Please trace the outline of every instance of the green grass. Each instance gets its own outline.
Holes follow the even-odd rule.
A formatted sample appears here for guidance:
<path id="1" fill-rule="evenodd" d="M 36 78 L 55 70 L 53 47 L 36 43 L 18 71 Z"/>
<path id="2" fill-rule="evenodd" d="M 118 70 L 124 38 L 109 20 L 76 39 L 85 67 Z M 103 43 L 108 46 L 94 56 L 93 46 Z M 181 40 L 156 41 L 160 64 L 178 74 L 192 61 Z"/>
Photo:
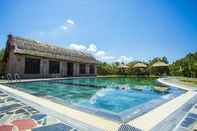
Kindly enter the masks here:
<path id="1" fill-rule="evenodd" d="M 187 79 L 189 80 L 183 79 L 185 80 L 181 80 L 182 82 L 191 83 L 197 85 L 197 80 L 191 80 Z"/>

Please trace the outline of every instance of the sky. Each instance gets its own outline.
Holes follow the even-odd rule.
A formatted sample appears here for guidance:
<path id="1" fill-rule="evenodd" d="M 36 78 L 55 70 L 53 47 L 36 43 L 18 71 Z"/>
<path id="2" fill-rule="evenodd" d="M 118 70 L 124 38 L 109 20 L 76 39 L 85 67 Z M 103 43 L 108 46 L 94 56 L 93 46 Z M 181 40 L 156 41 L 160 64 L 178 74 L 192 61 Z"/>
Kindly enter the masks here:
<path id="1" fill-rule="evenodd" d="M 8 34 L 27 38 L 49 43 L 62 47 L 80 50 L 93 54 L 98 60 L 110 62 L 116 61 L 125 62 L 136 60 L 140 60 L 147 61 L 152 58 L 165 56 L 172 62 L 183 57 L 188 53 L 197 51 L 197 0 L 0 0 L 0 48 L 4 48 Z"/>

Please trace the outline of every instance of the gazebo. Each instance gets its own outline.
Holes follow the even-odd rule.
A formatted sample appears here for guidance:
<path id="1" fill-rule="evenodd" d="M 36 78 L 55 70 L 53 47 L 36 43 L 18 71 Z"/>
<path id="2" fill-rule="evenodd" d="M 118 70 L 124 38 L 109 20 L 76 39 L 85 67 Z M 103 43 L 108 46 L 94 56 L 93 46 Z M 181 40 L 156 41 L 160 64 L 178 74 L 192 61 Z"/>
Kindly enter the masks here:
<path id="1" fill-rule="evenodd" d="M 144 75 L 146 72 L 147 65 L 143 63 L 136 63 L 132 68 L 132 72 L 136 75 Z"/>
<path id="2" fill-rule="evenodd" d="M 162 76 L 160 75 L 165 75 L 169 74 L 169 64 L 167 64 L 161 61 L 157 61 L 159 62 L 155 62 L 150 68 L 151 68 L 151 73 L 157 75 Z"/>
<path id="3" fill-rule="evenodd" d="M 121 64 L 118 66 L 119 72 L 124 73 L 130 68 L 128 66 L 124 64 Z"/>

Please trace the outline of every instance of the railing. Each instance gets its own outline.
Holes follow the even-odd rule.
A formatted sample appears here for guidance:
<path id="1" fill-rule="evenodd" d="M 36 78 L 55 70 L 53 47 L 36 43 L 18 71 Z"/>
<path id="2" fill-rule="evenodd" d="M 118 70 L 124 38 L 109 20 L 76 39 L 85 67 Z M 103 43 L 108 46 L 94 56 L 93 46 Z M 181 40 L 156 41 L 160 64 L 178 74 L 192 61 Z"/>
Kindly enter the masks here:
<path id="1" fill-rule="evenodd" d="M 19 82 L 21 81 L 21 78 L 19 74 L 17 73 L 16 72 L 13 76 L 11 73 L 9 73 L 6 75 L 8 82 L 8 83 Z"/>
<path id="2" fill-rule="evenodd" d="M 21 82 L 21 78 L 19 74 L 17 73 L 15 73 L 14 76 L 15 81 L 17 82 Z"/>
<path id="3" fill-rule="evenodd" d="M 12 83 L 13 80 L 12 75 L 13 74 L 9 73 L 6 75 L 8 82 L 8 83 Z"/>

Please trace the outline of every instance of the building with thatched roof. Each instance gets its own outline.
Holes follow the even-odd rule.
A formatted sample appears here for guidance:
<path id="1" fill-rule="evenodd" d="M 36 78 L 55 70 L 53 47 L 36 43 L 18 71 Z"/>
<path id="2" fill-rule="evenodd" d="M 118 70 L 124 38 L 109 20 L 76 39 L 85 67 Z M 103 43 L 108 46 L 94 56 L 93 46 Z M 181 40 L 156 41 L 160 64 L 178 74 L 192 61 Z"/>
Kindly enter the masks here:
<path id="1" fill-rule="evenodd" d="M 129 67 L 127 65 L 121 64 L 117 67 L 120 69 L 128 69 Z"/>
<path id="2" fill-rule="evenodd" d="M 143 63 L 137 63 L 131 68 L 147 68 L 147 65 Z"/>
<path id="3" fill-rule="evenodd" d="M 145 75 L 146 73 L 146 71 L 147 65 L 143 63 L 140 62 L 136 63 L 136 64 L 132 66 L 132 74 L 139 75 Z"/>
<path id="4" fill-rule="evenodd" d="M 18 37 L 14 37 L 11 35 L 9 35 L 8 38 L 5 52 L 3 60 L 6 65 L 6 73 L 12 73 L 10 74 L 18 73 L 21 77 L 26 78 L 30 78 L 53 77 L 74 76 L 95 75 L 96 75 L 96 60 L 92 55 L 85 53 L 81 51 L 77 51 L 75 50 L 62 48 L 33 40 L 26 39 Z"/>
<path id="5" fill-rule="evenodd" d="M 169 65 L 161 61 L 157 61 L 159 62 L 155 62 L 153 65 L 152 64 L 150 68 L 151 74 L 160 75 L 158 76 L 163 75 L 168 75 L 169 73 Z"/>
<path id="6" fill-rule="evenodd" d="M 168 67 L 169 65 L 163 62 L 159 61 L 157 62 L 156 62 L 150 67 Z"/>
<path id="7" fill-rule="evenodd" d="M 124 64 L 120 64 L 118 67 L 119 72 L 121 73 L 125 73 L 129 68 L 128 66 Z"/>

